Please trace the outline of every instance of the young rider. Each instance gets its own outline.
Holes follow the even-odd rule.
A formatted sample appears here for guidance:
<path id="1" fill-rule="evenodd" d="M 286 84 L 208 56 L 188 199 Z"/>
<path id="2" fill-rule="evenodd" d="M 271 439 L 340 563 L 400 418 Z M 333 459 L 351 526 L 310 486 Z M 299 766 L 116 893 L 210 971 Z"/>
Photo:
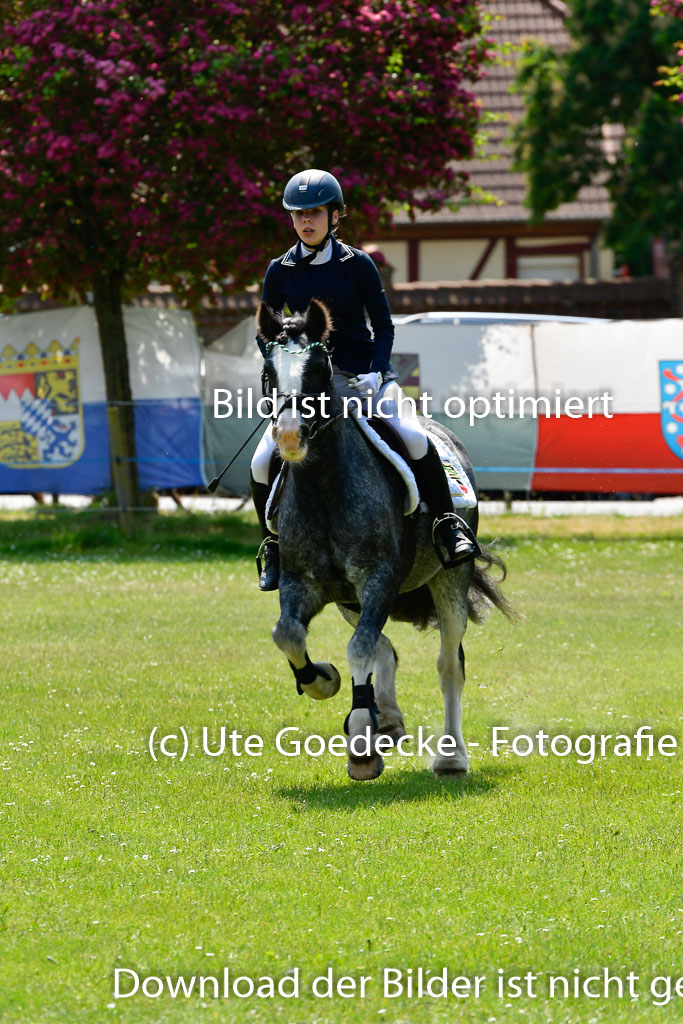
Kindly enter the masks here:
<path id="1" fill-rule="evenodd" d="M 321 300 L 330 311 L 333 327 L 328 343 L 333 365 L 333 383 L 339 394 L 365 398 L 381 394 L 391 384 L 390 394 L 400 398 L 396 372 L 390 362 L 394 331 L 387 300 L 377 268 L 368 254 L 338 241 L 335 230 L 346 211 L 341 186 L 331 173 L 311 168 L 293 176 L 284 189 L 283 206 L 290 214 L 298 240 L 285 254 L 270 262 L 263 284 L 263 302 L 277 313 L 286 306 L 291 313 L 304 313 L 312 297 Z M 444 565 L 448 569 L 475 556 L 479 546 L 463 520 L 455 515 L 441 459 L 416 416 L 409 414 L 387 395 L 382 405 L 382 417 L 389 420 L 406 445 L 421 494 L 435 519 L 434 537 L 446 550 Z M 270 460 L 275 445 L 269 424 L 254 454 L 251 467 L 251 491 L 264 539 L 262 546 L 264 559 L 258 586 L 263 590 L 277 590 L 279 573 L 279 551 L 276 537 L 267 529 L 265 511 L 269 494 L 268 479 Z M 257 339 L 262 355 L 266 355 L 264 341 Z"/>

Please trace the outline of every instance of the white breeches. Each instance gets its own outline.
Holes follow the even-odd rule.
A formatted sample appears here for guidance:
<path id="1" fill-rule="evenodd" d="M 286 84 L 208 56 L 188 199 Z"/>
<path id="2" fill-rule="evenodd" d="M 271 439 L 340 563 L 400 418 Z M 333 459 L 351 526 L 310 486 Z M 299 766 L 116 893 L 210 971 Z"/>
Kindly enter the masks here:
<path id="1" fill-rule="evenodd" d="M 417 461 L 426 455 L 428 447 L 428 438 L 415 413 L 414 404 L 403 393 L 396 381 L 390 380 L 383 385 L 378 394 L 370 403 L 380 417 L 390 422 L 403 441 L 411 458 Z M 271 455 L 275 447 L 269 422 L 259 442 L 251 462 L 251 471 L 256 483 L 267 484 Z M 362 399 L 362 408 L 364 415 L 368 410 L 368 398 L 349 386 L 347 376 L 336 372 L 332 378 L 335 389 L 341 398 Z M 355 414 L 356 402 L 349 403 L 350 414 Z M 377 409 L 378 402 L 382 403 Z"/>

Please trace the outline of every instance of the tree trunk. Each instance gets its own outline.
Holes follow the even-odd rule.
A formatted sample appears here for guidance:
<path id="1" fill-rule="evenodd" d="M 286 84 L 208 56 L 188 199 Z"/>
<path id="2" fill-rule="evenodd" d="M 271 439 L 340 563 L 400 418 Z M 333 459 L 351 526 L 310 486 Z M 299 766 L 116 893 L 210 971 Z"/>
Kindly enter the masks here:
<path id="1" fill-rule="evenodd" d="M 122 306 L 121 279 L 115 272 L 98 275 L 93 279 L 94 308 L 99 330 L 106 386 L 108 422 L 112 477 L 119 509 L 119 522 L 124 533 L 129 534 L 133 532 L 134 509 L 142 507 L 137 468 L 134 416 Z"/>

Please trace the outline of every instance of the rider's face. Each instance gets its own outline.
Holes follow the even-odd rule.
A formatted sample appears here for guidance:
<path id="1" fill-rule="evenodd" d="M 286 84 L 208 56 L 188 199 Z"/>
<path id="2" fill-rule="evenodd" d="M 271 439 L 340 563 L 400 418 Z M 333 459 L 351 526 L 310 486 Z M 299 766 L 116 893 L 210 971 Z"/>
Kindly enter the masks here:
<path id="1" fill-rule="evenodd" d="M 292 210 L 292 222 L 297 235 L 306 246 L 313 247 L 321 243 L 328 231 L 328 209 L 325 205 L 307 210 Z M 339 218 L 339 212 L 335 209 L 332 214 L 332 224 L 336 225 Z"/>

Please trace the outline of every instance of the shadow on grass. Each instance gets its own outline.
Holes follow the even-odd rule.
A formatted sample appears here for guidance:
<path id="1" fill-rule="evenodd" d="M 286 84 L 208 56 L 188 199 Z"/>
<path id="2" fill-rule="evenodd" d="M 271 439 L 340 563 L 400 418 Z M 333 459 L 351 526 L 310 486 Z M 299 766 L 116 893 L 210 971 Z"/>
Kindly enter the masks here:
<path id="1" fill-rule="evenodd" d="M 274 796 L 293 802 L 294 810 L 322 809 L 351 811 L 361 808 L 376 806 L 445 799 L 454 802 L 485 795 L 493 791 L 509 778 L 520 773 L 521 769 L 515 766 L 497 765 L 473 771 L 463 778 L 453 778 L 435 779 L 431 772 L 422 766 L 399 771 L 387 771 L 377 780 L 369 782 L 355 782 L 349 779 L 338 784 L 313 783 L 309 785 L 284 787 L 274 790 Z"/>
<path id="2" fill-rule="evenodd" d="M 0 512 L 0 557 L 29 559 L 106 557 L 111 556 L 120 561 L 150 558 L 183 559 L 213 555 L 220 557 L 252 557 L 261 540 L 254 512 L 207 513 L 183 511 L 142 514 L 137 518 L 134 536 L 123 536 L 115 511 L 104 507 L 76 510 L 58 506 L 47 506 L 20 512 Z M 494 551 L 506 556 L 527 547 L 530 543 L 546 545 L 556 540 L 568 544 L 590 540 L 592 553 L 617 544 L 630 545 L 636 538 L 654 541 L 681 540 L 680 519 L 656 535 L 640 538 L 633 535 L 598 537 L 582 532 L 571 538 L 529 531 L 518 535 L 503 535 L 490 544 Z"/>
<path id="3" fill-rule="evenodd" d="M 207 514 L 186 512 L 156 513 L 140 516 L 134 535 L 128 538 L 122 534 L 115 515 L 105 510 L 70 510 L 48 507 L 31 510 L 28 514 L 0 514 L 0 557 L 19 557 L 23 560 L 62 559 L 112 556 L 118 561 L 137 560 L 143 558 L 186 559 L 196 556 L 241 557 L 254 554 L 260 540 L 260 532 L 253 515 L 238 512 Z"/>

